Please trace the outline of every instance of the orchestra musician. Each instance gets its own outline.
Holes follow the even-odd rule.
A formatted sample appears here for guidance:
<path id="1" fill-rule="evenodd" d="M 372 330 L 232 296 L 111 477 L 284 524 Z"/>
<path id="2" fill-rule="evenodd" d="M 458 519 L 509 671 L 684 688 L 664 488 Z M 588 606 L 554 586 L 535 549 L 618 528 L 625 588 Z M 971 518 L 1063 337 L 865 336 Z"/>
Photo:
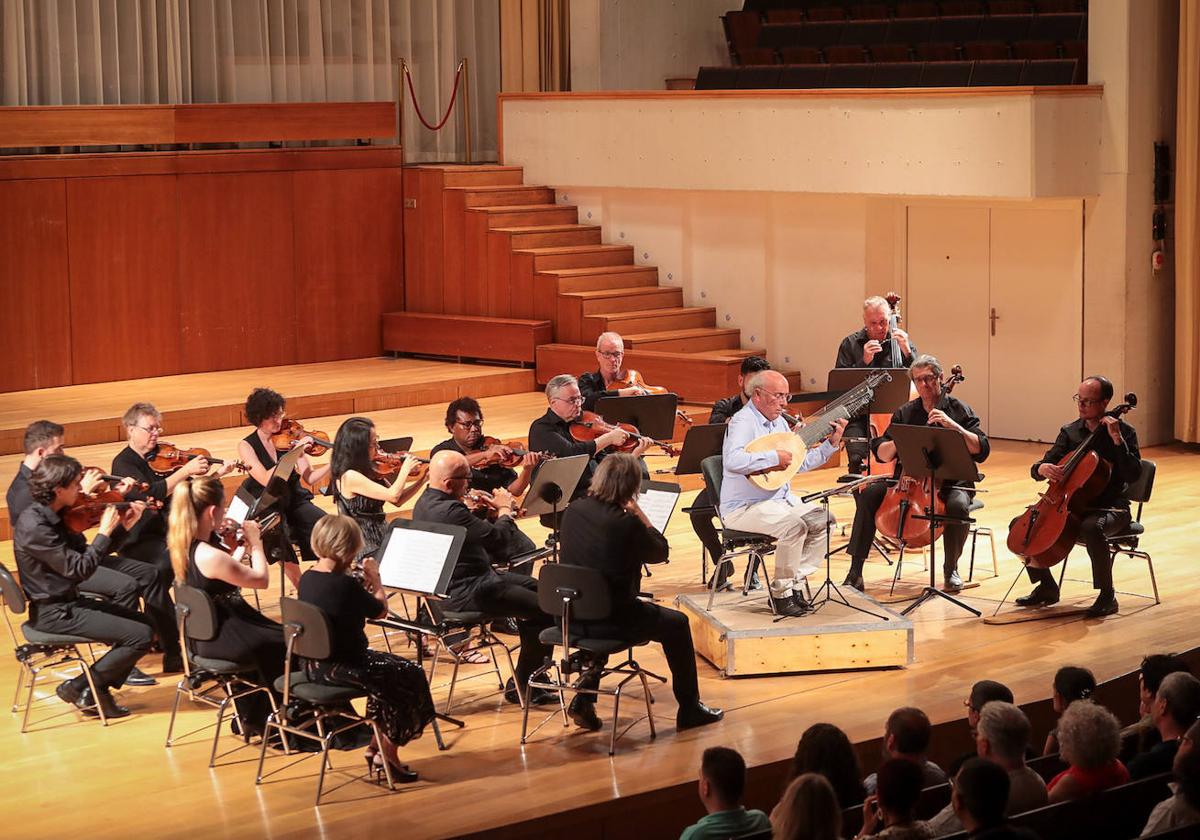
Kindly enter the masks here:
<path id="1" fill-rule="evenodd" d="M 885 298 L 873 295 L 863 302 L 863 328 L 845 337 L 839 347 L 834 368 L 894 368 L 909 367 L 918 351 L 906 332 L 899 328 L 890 330 L 891 307 Z M 864 414 L 850 420 L 846 432 L 846 450 L 849 462 L 848 472 L 860 475 L 864 470 L 869 451 L 869 416 Z"/>
<path id="2" fill-rule="evenodd" d="M 613 382 L 623 379 L 624 342 L 621 336 L 614 332 L 604 332 L 598 337 L 595 352 L 598 364 L 597 371 L 580 374 L 578 378 L 578 385 L 583 398 L 583 410 L 594 411 L 597 402 L 601 397 L 622 396 L 638 396 L 646 393 L 645 389 L 635 386 L 611 388 Z"/>
<path id="3" fill-rule="evenodd" d="M 791 463 L 792 453 L 787 449 L 748 454 L 744 447 L 754 439 L 769 434 L 789 431 L 791 427 L 782 415 L 790 395 L 786 378 L 776 371 L 767 370 L 752 374 L 745 384 L 751 399 L 729 422 L 723 446 L 723 474 L 720 503 L 721 520 L 730 528 L 776 536 L 775 571 L 769 593 L 774 611 L 781 615 L 796 616 L 805 614 L 809 607 L 798 590 L 804 578 L 818 567 L 825 554 L 828 540 L 826 512 L 817 504 L 799 502 L 786 484 L 774 491 L 761 489 L 747 478 L 750 474 L 775 467 L 787 468 Z M 806 471 L 822 466 L 839 448 L 847 421 L 840 419 L 834 423 L 831 437 L 806 453 L 801 470 Z"/>
<path id="4" fill-rule="evenodd" d="M 1119 418 L 1106 416 L 1107 407 L 1114 393 L 1113 383 L 1103 376 L 1091 376 L 1081 382 L 1074 397 L 1079 412 L 1076 420 L 1062 426 L 1052 447 L 1030 468 L 1034 480 L 1056 480 L 1064 474 L 1059 462 L 1076 449 L 1097 429 L 1103 426 L 1106 433 L 1099 435 L 1094 442 L 1095 452 L 1112 467 L 1108 482 L 1091 503 L 1091 508 L 1083 515 L 1080 533 L 1091 561 L 1094 588 L 1100 591 L 1096 600 L 1086 613 L 1087 617 L 1101 617 L 1116 613 L 1118 608 L 1112 577 L 1112 559 L 1106 537 L 1126 531 L 1131 521 L 1128 485 L 1140 477 L 1142 467 L 1136 430 Z M 1028 595 L 1015 599 L 1018 605 L 1024 607 L 1050 605 L 1059 601 L 1059 589 L 1051 569 L 1029 567 L 1027 571 L 1036 588 Z"/>
<path id="5" fill-rule="evenodd" d="M 961 434 L 974 461 L 981 464 L 990 454 L 990 443 L 972 409 L 964 402 L 948 394 L 941 395 L 942 366 L 934 356 L 923 354 L 912 360 L 910 376 L 918 391 L 918 397 L 897 408 L 891 418 L 891 423 L 916 426 L 933 425 L 956 430 Z M 855 493 L 856 511 L 849 546 L 851 565 L 843 585 L 863 590 L 862 570 L 876 533 L 876 515 L 889 489 L 883 484 L 876 482 Z M 943 584 L 946 591 L 959 591 L 963 587 L 957 566 L 969 532 L 969 522 L 951 520 L 944 524 Z M 963 520 L 967 519 L 974 483 L 946 483 L 938 491 L 945 505 L 945 515 Z M 887 430 L 871 442 L 871 449 L 878 460 L 885 463 L 895 461 L 897 456 L 896 446 Z M 899 479 L 903 466 L 897 463 L 894 476 Z"/>

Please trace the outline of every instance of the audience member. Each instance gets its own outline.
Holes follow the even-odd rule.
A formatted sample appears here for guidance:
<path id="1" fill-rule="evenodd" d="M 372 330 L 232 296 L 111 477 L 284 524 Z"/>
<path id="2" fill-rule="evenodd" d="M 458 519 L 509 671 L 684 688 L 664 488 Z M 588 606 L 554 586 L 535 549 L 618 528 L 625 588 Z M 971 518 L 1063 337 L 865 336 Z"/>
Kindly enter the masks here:
<path id="1" fill-rule="evenodd" d="M 857 837 L 862 840 L 925 840 L 933 836 L 928 824 L 915 818 L 915 809 L 925 782 L 925 774 L 920 763 L 906 757 L 890 759 L 882 765 L 877 775 L 877 793 L 868 796 L 863 805 L 863 826 Z"/>
<path id="2" fill-rule="evenodd" d="M 723 840 L 743 834 L 766 830 L 771 827 L 766 814 L 759 810 L 746 808 L 741 804 L 746 782 L 746 767 L 743 759 L 737 751 L 724 747 L 710 747 L 703 752 L 699 782 L 699 796 L 707 812 L 706 816 L 682 832 L 679 840 Z"/>
<path id="3" fill-rule="evenodd" d="M 788 778 L 789 783 L 805 773 L 816 773 L 825 777 L 834 790 L 840 809 L 847 809 L 859 805 L 866 795 L 862 780 L 861 766 L 847 735 L 835 725 L 827 723 L 816 723 L 805 730 L 798 743 Z"/>
<path id="4" fill-rule="evenodd" d="M 1147 751 L 1159 742 L 1160 736 L 1151 718 L 1151 706 L 1163 679 L 1169 674 L 1178 672 L 1191 673 L 1191 669 L 1182 658 L 1174 654 L 1150 654 L 1143 659 L 1138 672 L 1139 690 L 1139 720 L 1122 730 L 1121 760 L 1126 763 L 1136 755 Z"/>
<path id="5" fill-rule="evenodd" d="M 1060 718 L 1071 704 L 1077 701 L 1090 699 L 1096 688 L 1096 679 L 1090 670 L 1075 666 L 1064 666 L 1057 671 L 1054 678 L 1052 699 L 1054 711 Z M 1047 736 L 1042 754 L 1051 755 L 1060 752 L 1060 746 L 1057 734 L 1058 730 L 1054 728 Z"/>
<path id="6" fill-rule="evenodd" d="M 967 711 L 966 715 L 972 738 L 976 733 L 979 719 L 980 711 L 985 704 L 992 701 L 1000 701 L 1012 704 L 1014 698 L 1010 689 L 1003 684 L 992 680 L 980 680 L 973 685 L 970 693 L 963 702 Z M 958 757 L 946 770 L 948 776 L 953 778 L 965 761 L 976 756 L 976 751 L 973 750 Z"/>
<path id="7" fill-rule="evenodd" d="M 803 773 L 791 781 L 770 817 L 774 840 L 840 840 L 842 825 L 841 810 L 834 789 L 826 777 L 818 773 Z"/>
<path id="8" fill-rule="evenodd" d="M 893 711 L 886 722 L 883 749 L 885 758 L 909 760 L 922 769 L 922 788 L 945 783 L 948 777 L 938 765 L 927 759 L 926 754 L 931 738 L 932 728 L 928 717 L 919 708 L 903 707 Z M 876 774 L 872 774 L 864 780 L 865 791 L 871 795 L 876 792 L 877 781 Z"/>
<path id="9" fill-rule="evenodd" d="M 1178 672 L 1169 674 L 1162 680 L 1151 706 L 1151 718 L 1160 736 L 1160 742 L 1151 748 L 1132 759 L 1128 766 L 1131 779 L 1135 780 L 1170 771 L 1181 739 L 1200 714 L 1200 680 L 1189 673 Z"/>
<path id="10" fill-rule="evenodd" d="M 1193 723 L 1181 740 L 1173 765 L 1175 780 L 1171 785 L 1173 795 L 1156 806 L 1152 812 L 1142 833 L 1143 837 L 1171 829 L 1200 824 L 1200 749 L 1196 749 L 1196 742 L 1200 737 L 1200 721 Z"/>
<path id="11" fill-rule="evenodd" d="M 1090 701 L 1072 703 L 1064 712 L 1060 719 L 1058 729 L 1061 757 L 1069 766 L 1048 783 L 1049 802 L 1054 803 L 1076 799 L 1129 782 L 1129 772 L 1116 756 L 1119 750 L 1119 723 L 1112 713 Z"/>
<path id="12" fill-rule="evenodd" d="M 1011 775 L 1000 765 L 982 758 L 977 758 L 966 761 L 954 781 L 950 806 L 970 837 L 991 840 L 1025 840 L 1037 837 L 1031 831 L 1007 825 L 1006 814 L 1011 813 Z"/>

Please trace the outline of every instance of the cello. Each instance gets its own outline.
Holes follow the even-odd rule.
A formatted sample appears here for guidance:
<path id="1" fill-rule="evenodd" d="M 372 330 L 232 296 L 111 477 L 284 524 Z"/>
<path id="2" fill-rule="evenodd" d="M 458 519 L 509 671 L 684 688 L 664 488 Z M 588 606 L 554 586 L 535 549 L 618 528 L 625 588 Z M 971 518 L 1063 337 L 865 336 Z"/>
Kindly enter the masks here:
<path id="1" fill-rule="evenodd" d="M 917 479 L 902 472 L 894 485 L 888 489 L 875 517 L 876 528 L 880 534 L 909 548 L 919 548 L 927 546 L 941 535 L 945 527 L 940 521 L 931 532 L 927 519 L 917 517 L 927 517 L 931 514 L 944 515 L 945 507 L 937 487 L 932 486 L 932 478 Z M 954 365 L 949 378 L 942 382 L 935 408 L 940 407 L 946 396 L 952 392 L 954 386 L 965 379 L 961 365 Z"/>
<path id="2" fill-rule="evenodd" d="M 1093 447 L 1098 437 L 1108 432 L 1101 422 L 1077 448 L 1057 463 L 1064 470 L 1061 479 L 1050 479 L 1045 493 L 1010 523 L 1007 541 L 1008 550 L 1022 558 L 1028 567 L 1048 569 L 1064 559 L 1078 541 L 1083 515 L 1097 495 L 1103 491 L 1111 477 L 1112 465 L 1100 457 Z M 1119 418 L 1137 406 L 1138 399 L 1134 393 L 1126 393 L 1124 402 L 1107 412 L 1105 416 Z"/>

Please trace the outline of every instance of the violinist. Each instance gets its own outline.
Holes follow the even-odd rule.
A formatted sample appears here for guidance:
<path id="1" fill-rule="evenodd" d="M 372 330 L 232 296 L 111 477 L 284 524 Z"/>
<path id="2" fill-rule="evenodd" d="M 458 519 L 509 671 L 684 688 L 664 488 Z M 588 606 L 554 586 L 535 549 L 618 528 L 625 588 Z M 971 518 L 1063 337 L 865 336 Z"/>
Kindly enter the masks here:
<path id="1" fill-rule="evenodd" d="M 314 466 L 307 456 L 301 456 L 296 463 L 296 469 L 289 478 L 286 495 L 279 503 L 285 526 L 279 529 L 279 538 L 284 544 L 282 551 L 268 550 L 268 561 L 274 563 L 278 552 L 283 558 L 283 571 L 293 586 L 298 585 L 300 570 L 290 546 L 295 543 L 303 560 L 314 563 L 317 559 L 310 546 L 312 528 L 326 514 L 312 502 L 313 494 L 301 485 L 301 480 L 312 486 L 323 480 L 330 472 L 330 465 Z M 278 450 L 271 439 L 281 431 L 286 415 L 286 402 L 283 396 L 269 388 L 255 388 L 247 398 L 244 409 L 247 420 L 257 428 L 238 443 L 239 460 L 247 466 L 249 473 L 241 488 L 257 497 L 262 493 L 278 460 Z M 294 446 L 306 446 L 313 442 L 310 436 L 295 441 Z"/>
<path id="2" fill-rule="evenodd" d="M 1103 427 L 1106 433 L 1097 436 L 1094 443 L 1095 452 L 1112 467 L 1109 481 L 1092 502 L 1082 521 L 1079 538 L 1085 543 L 1091 562 L 1094 587 L 1099 590 L 1098 598 L 1085 614 L 1096 619 L 1119 611 L 1112 578 L 1112 559 L 1106 537 L 1126 531 L 1131 521 L 1128 485 L 1139 478 L 1142 468 L 1138 441 L 1135 429 L 1119 418 L 1105 415 L 1114 391 L 1113 383 L 1103 376 L 1090 376 L 1080 384 L 1074 397 L 1078 412 L 1078 419 L 1061 427 L 1054 444 L 1030 469 L 1034 480 L 1057 480 L 1064 474 L 1058 462 L 1076 449 L 1098 428 Z M 1030 567 L 1026 570 L 1036 587 L 1029 595 L 1018 598 L 1015 603 L 1023 607 L 1050 605 L 1059 601 L 1059 591 L 1052 570 Z"/>
<path id="3" fill-rule="evenodd" d="M 918 397 L 895 409 L 890 423 L 916 426 L 933 425 L 956 430 L 961 434 L 974 461 L 982 463 L 990 452 L 990 443 L 972 409 L 964 402 L 950 395 L 942 395 L 942 367 L 936 358 L 927 354 L 915 357 L 910 368 L 910 376 L 918 391 Z M 884 484 L 874 483 L 855 493 L 856 511 L 849 546 L 851 565 L 844 584 L 863 591 L 862 568 L 876 533 L 876 516 L 888 489 Z M 959 591 L 963 587 L 957 564 L 969 532 L 969 524 L 964 521 L 946 521 L 944 528 L 944 553 L 943 580 L 946 591 Z M 947 483 L 938 490 L 948 516 L 967 519 L 974 483 L 963 484 Z M 896 445 L 886 430 L 882 435 L 871 441 L 871 449 L 878 460 L 885 463 L 897 460 Z M 895 477 L 900 478 L 903 466 L 896 462 Z"/>
<path id="4" fill-rule="evenodd" d="M 117 704 L 110 691 L 123 685 L 138 660 L 150 649 L 154 632 L 145 616 L 118 605 L 81 596 L 78 585 L 95 572 L 103 558 L 119 545 L 124 535 L 136 526 L 145 506 L 137 501 L 119 513 L 115 507 L 106 508 L 92 542 L 67 528 L 61 514 L 80 497 L 83 468 L 77 460 L 65 455 L 47 455 L 29 477 L 29 489 L 33 502 L 21 513 L 14 530 L 14 552 L 22 586 L 29 603 L 30 625 L 41 632 L 76 636 L 112 647 L 91 666 L 98 696 L 94 696 L 83 673 L 58 685 L 57 697 L 89 714 L 95 714 L 98 704 L 106 718 L 126 717 L 130 710 Z"/>
<path id="5" fill-rule="evenodd" d="M 910 366 L 917 352 L 907 333 L 898 327 L 892 328 L 892 308 L 887 299 L 874 295 L 863 302 L 863 328 L 845 337 L 839 347 L 834 368 L 901 368 Z M 865 439 L 869 437 L 869 416 L 864 414 L 851 420 L 847 428 L 847 437 L 846 450 L 849 461 L 849 473 L 862 474 L 870 447 Z"/>
<path id="6" fill-rule="evenodd" d="M 596 403 L 601 397 L 622 396 L 636 396 L 646 394 L 646 390 L 637 386 L 611 388 L 612 383 L 624 379 L 623 361 L 624 355 L 624 346 L 622 337 L 614 332 L 604 332 L 598 338 L 595 352 L 599 368 L 594 372 L 583 373 L 578 378 L 578 385 L 583 398 L 583 410 L 594 411 Z"/>

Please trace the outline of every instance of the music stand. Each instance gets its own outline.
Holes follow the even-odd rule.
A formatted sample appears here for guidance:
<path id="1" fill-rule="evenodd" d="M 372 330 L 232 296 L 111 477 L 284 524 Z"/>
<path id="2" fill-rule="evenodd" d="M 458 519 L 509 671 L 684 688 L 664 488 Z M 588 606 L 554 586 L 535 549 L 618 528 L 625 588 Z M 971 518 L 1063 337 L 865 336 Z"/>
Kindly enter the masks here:
<path id="1" fill-rule="evenodd" d="M 874 617 L 889 621 L 890 617 L 878 614 L 860 606 L 850 603 L 833 580 L 831 572 L 831 555 L 829 540 L 829 535 L 832 525 L 832 519 L 829 507 L 829 499 L 834 496 L 846 494 L 852 491 L 856 487 L 866 482 L 866 478 L 859 477 L 853 482 L 838 484 L 831 488 L 801 496 L 803 502 L 819 501 L 823 506 L 825 511 L 826 545 L 825 559 L 826 565 L 826 578 L 819 589 L 813 595 L 810 604 L 814 613 L 830 601 L 835 601 L 844 606 Z"/>
<path id="2" fill-rule="evenodd" d="M 378 448 L 385 453 L 393 454 L 406 453 L 410 451 L 414 440 L 412 436 L 405 436 L 401 437 L 386 439 L 378 441 Z"/>
<path id="3" fill-rule="evenodd" d="M 889 428 L 889 434 L 896 446 L 898 458 L 906 474 L 915 479 L 929 480 L 936 493 L 946 482 L 974 482 L 978 477 L 976 465 L 967 448 L 966 441 L 958 431 L 935 426 L 915 426 L 893 423 Z M 975 521 L 969 517 L 961 518 L 936 513 L 936 505 L 932 505 L 932 512 L 928 515 L 915 515 L 914 519 L 928 521 L 930 530 L 930 583 L 915 602 L 900 613 L 906 616 L 931 598 L 939 597 L 979 617 L 981 612 L 936 587 L 936 526 L 945 522 L 968 523 Z"/>
<path id="4" fill-rule="evenodd" d="M 610 424 L 629 423 L 635 426 L 643 436 L 658 440 L 668 440 L 673 436 L 678 400 L 676 393 L 643 395 L 602 397 L 596 403 L 595 412 L 603 417 Z"/>
<path id="5" fill-rule="evenodd" d="M 249 507 L 244 519 L 258 520 L 271 511 L 279 502 L 287 497 L 290 491 L 290 480 L 298 461 L 304 454 L 305 447 L 295 447 L 279 458 L 262 491 Z M 276 557 L 279 563 L 298 562 L 295 556 L 295 550 L 291 543 L 289 534 L 286 543 L 285 553 L 291 557 Z M 280 598 L 284 597 L 285 593 L 286 576 L 281 565 L 281 579 Z M 277 512 L 286 521 L 281 507 Z"/>
<path id="6" fill-rule="evenodd" d="M 638 504 L 654 528 L 664 535 L 681 493 L 679 485 L 671 482 L 658 482 L 643 478 L 638 497 Z M 644 577 L 653 577 L 648 565 L 643 563 Z"/>
<path id="7" fill-rule="evenodd" d="M 541 462 L 533 476 L 532 483 L 525 495 L 523 505 L 527 515 L 552 515 L 552 523 L 550 539 L 552 550 L 552 562 L 558 562 L 558 536 L 560 504 L 565 500 L 569 501 L 578 485 L 589 460 L 586 454 L 559 457 Z"/>
<path id="8" fill-rule="evenodd" d="M 716 424 L 694 425 L 688 428 L 679 458 L 674 469 L 655 471 L 660 473 L 665 472 L 678 475 L 701 474 L 701 462 L 707 457 L 721 454 L 723 442 L 727 426 L 724 422 Z"/>

